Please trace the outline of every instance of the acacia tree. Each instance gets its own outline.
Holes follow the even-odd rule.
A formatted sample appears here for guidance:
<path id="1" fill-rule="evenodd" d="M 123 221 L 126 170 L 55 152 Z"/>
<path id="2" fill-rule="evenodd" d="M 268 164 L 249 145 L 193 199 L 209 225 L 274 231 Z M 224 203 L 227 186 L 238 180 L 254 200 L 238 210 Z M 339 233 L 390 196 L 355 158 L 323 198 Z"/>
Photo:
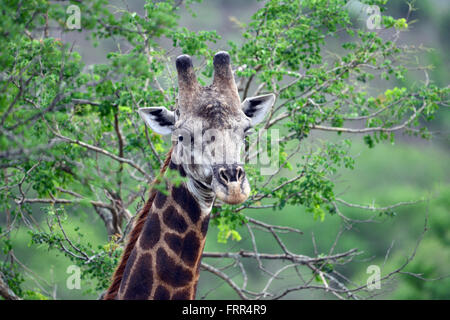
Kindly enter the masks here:
<path id="1" fill-rule="evenodd" d="M 142 13 L 110 7 L 105 0 L 70 1 L 81 13 L 80 28 L 95 42 L 112 38 L 117 48 L 107 54 L 105 64 L 85 65 L 73 44 L 62 41 L 56 34 L 76 31 L 68 29 L 67 3 L 39 0 L 8 0 L 1 3 L 0 36 L 1 47 L 0 100 L 0 203 L 2 215 L 0 237 L 3 258 L 0 265 L 0 295 L 6 299 L 52 296 L 44 289 L 31 291 L 23 287 L 24 276 L 39 278 L 14 255 L 14 230 L 28 230 L 31 249 L 40 244 L 62 254 L 81 268 L 83 279 L 94 280 L 91 289 L 99 294 L 107 287 L 137 209 L 141 207 L 170 147 L 170 142 L 148 131 L 136 112 L 139 107 L 175 105 L 177 90 L 173 65 L 174 57 L 181 52 L 195 57 L 201 66 L 197 70 L 200 81 L 207 82 L 212 74 L 212 51 L 209 47 L 221 37 L 213 31 L 192 32 L 179 26 L 180 8 L 190 8 L 191 1 L 146 1 Z M 408 29 L 408 17 L 397 19 L 381 15 L 374 30 L 356 26 L 349 13 L 349 0 L 318 0 L 288 1 L 272 0 L 265 3 L 252 17 L 249 24 L 240 24 L 244 41 L 240 43 L 229 42 L 226 48 L 230 53 L 241 98 L 274 92 L 277 100 L 264 123 L 257 128 L 255 135 L 260 138 L 278 130 L 277 147 L 269 150 L 271 157 L 278 160 L 276 168 L 270 175 L 259 175 L 260 166 L 247 165 L 246 169 L 253 192 L 243 205 L 215 204 L 210 223 L 219 229 L 218 242 L 239 241 L 244 232 L 251 240 L 249 245 L 233 252 L 204 252 L 202 269 L 224 280 L 242 299 L 281 298 L 294 291 L 317 289 L 341 298 L 355 299 L 371 296 L 366 283 L 353 283 L 339 272 L 361 253 L 358 247 L 335 253 L 336 245 L 342 233 L 356 223 L 365 222 L 347 217 L 344 210 L 349 207 L 370 211 L 375 215 L 392 215 L 393 209 L 408 202 L 379 207 L 350 203 L 335 195 L 336 183 L 333 178 L 339 167 L 353 168 L 354 160 L 349 152 L 352 134 L 372 148 L 381 141 L 394 139 L 399 132 L 430 138 L 425 122 L 432 119 L 441 104 L 448 104 L 448 88 L 439 88 L 429 79 L 426 68 L 414 63 L 415 47 L 397 44 L 401 31 Z M 287 226 L 273 225 L 247 216 L 248 209 L 283 211 L 286 206 L 301 206 L 321 221 L 328 215 L 339 215 L 345 225 L 328 253 L 309 256 L 289 249 L 283 239 L 284 233 L 303 234 L 300 230 Z M 95 246 L 83 238 L 83 231 L 67 222 L 66 217 L 80 209 L 100 218 L 108 235 L 100 246 Z M 249 283 L 244 260 L 253 262 L 265 278 L 264 286 L 256 288 Z M 269 233 L 277 247 L 277 253 L 260 252 L 258 235 L 261 230 Z M 291 268 L 297 271 L 290 287 L 274 290 L 281 274 Z M 425 75 L 422 82 L 410 86 L 402 82 L 409 70 L 420 70 Z M 414 257 L 415 250 L 399 269 L 384 271 L 380 281 L 388 281 L 401 272 Z M 247 150 L 247 160 L 259 156 L 259 144 Z M 384 10 L 385 0 L 368 0 L 363 2 Z M 342 45 L 330 52 L 327 44 L 341 38 Z M 327 134 L 326 139 L 310 139 L 321 132 Z M 229 263 L 221 267 L 213 266 L 218 259 Z M 69 236 L 68 228 L 76 230 L 76 236 Z"/>

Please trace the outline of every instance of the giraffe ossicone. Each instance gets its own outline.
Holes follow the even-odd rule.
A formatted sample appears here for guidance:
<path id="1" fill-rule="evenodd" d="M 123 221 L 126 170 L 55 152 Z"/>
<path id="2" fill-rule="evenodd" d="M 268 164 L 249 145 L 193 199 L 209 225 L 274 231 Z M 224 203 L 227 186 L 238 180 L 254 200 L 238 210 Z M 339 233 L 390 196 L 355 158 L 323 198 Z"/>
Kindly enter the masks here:
<path id="1" fill-rule="evenodd" d="M 134 225 L 134 240 L 130 240 L 119 266 L 113 278 L 113 282 L 106 295 L 106 299 L 194 299 L 199 276 L 199 271 L 209 220 L 210 211 L 216 198 L 226 203 L 235 204 L 244 202 L 250 194 L 250 187 L 240 155 L 250 128 L 263 121 L 265 115 L 275 102 L 275 95 L 268 94 L 246 99 L 241 102 L 233 75 L 229 53 L 221 51 L 214 56 L 214 78 L 211 86 L 201 86 L 197 81 L 191 58 L 184 54 L 175 59 L 178 76 L 178 100 L 173 112 L 163 107 L 140 108 L 139 113 L 147 125 L 158 134 L 171 135 L 173 145 L 168 164 L 170 169 L 179 171 L 181 176 L 186 177 L 186 181 L 177 186 L 167 182 L 167 194 L 157 191 L 149 200 L 140 215 L 142 219 Z"/>

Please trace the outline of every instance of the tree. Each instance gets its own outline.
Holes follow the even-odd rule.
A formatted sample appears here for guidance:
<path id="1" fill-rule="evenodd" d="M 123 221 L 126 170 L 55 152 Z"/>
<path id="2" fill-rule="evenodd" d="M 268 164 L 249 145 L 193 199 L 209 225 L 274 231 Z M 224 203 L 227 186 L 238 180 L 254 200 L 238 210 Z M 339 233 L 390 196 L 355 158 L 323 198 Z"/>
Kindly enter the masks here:
<path id="1" fill-rule="evenodd" d="M 204 63 L 197 71 L 200 79 L 206 83 L 211 76 L 213 51 L 208 47 L 221 37 L 214 31 L 193 32 L 178 25 L 181 7 L 190 8 L 191 1 L 146 1 L 142 13 L 131 12 L 125 7 L 115 11 L 105 0 L 71 1 L 72 9 L 56 1 L 31 0 L 26 2 L 12 0 L 1 3 L 0 40 L 1 44 L 0 121 L 1 211 L 5 213 L 0 232 L 4 259 L 0 265 L 0 293 L 3 298 L 43 298 L 53 296 L 47 289 L 28 290 L 23 287 L 24 273 L 33 273 L 15 255 L 14 230 L 27 230 L 31 249 L 40 245 L 62 254 L 80 268 L 82 278 L 93 282 L 90 291 L 99 294 L 107 287 L 135 213 L 145 200 L 150 183 L 156 176 L 171 143 L 158 135 L 150 133 L 137 115 L 136 108 L 148 106 L 173 106 L 177 95 L 173 66 L 175 52 L 181 51 Z M 432 138 L 425 122 L 432 120 L 440 106 L 447 105 L 449 88 L 435 86 L 428 76 L 428 68 L 414 62 L 416 47 L 397 44 L 401 33 L 408 28 L 408 17 L 399 19 L 371 12 L 365 19 L 372 19 L 372 25 L 359 26 L 352 17 L 353 8 L 368 8 L 358 1 L 328 0 L 279 1 L 273 0 L 265 3 L 242 28 L 243 44 L 230 42 L 227 48 L 231 54 L 241 98 L 275 91 L 277 101 L 263 125 L 258 128 L 255 137 L 276 142 L 267 150 L 274 170 L 268 175 L 260 175 L 261 165 L 248 164 L 246 168 L 254 192 L 244 204 L 234 206 L 216 203 L 211 223 L 218 229 L 218 242 L 239 241 L 243 232 L 248 232 L 252 247 L 232 252 L 205 252 L 202 267 L 228 284 L 240 298 L 281 298 L 295 291 L 310 289 L 322 290 L 339 298 L 356 299 L 373 295 L 370 287 L 378 282 L 355 284 L 338 272 L 362 252 L 357 247 L 334 252 L 341 234 L 359 221 L 344 215 L 345 208 L 357 208 L 385 216 L 393 216 L 395 208 L 415 201 L 379 207 L 350 203 L 336 195 L 334 176 L 339 168 L 353 168 L 355 160 L 349 152 L 352 135 L 363 138 L 369 149 L 386 140 L 393 142 L 398 132 Z M 300 230 L 290 226 L 273 225 L 247 216 L 248 209 L 273 210 L 282 213 L 286 206 L 302 206 L 319 221 L 330 215 L 340 215 L 345 226 L 328 252 L 309 256 L 287 248 L 282 233 L 301 234 Z M 77 26 L 77 11 L 81 15 L 79 31 L 84 31 L 96 43 L 109 39 L 117 46 L 107 54 L 107 63 L 86 66 L 72 44 L 58 39 L 54 30 L 73 33 Z M 78 211 L 86 212 L 89 218 L 100 217 L 107 234 L 102 244 L 95 246 L 69 218 Z M 246 260 L 251 260 L 266 279 L 263 287 L 257 290 L 247 288 Z M 276 253 L 260 252 L 256 230 L 265 230 L 278 245 Z M 280 274 L 291 268 L 298 271 L 292 286 L 278 290 L 274 288 Z M 415 254 L 415 249 L 401 267 L 382 273 L 380 281 L 388 281 L 404 270 Z M 424 80 L 413 84 L 404 80 L 409 70 L 424 72 Z M 246 157 L 250 160 L 262 153 L 255 139 L 251 139 Z M 382 13 L 386 0 L 372 0 L 363 3 L 379 8 Z M 211 265 L 216 258 L 232 263 L 222 269 Z M 329 43 L 339 38 L 344 42 L 329 53 Z M 240 279 L 233 279 L 231 270 L 241 270 Z M 277 261 L 275 271 L 266 261 Z M 310 275 L 307 279 L 299 270 L 309 270 Z M 310 139 L 326 133 L 326 139 Z"/>

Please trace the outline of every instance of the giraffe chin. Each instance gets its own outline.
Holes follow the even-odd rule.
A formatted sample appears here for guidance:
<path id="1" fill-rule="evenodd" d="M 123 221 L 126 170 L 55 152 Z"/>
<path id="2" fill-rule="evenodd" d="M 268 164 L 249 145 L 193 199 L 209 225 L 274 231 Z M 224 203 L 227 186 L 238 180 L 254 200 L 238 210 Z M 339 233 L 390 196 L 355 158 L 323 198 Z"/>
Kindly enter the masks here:
<path id="1" fill-rule="evenodd" d="M 214 189 L 214 182 L 213 184 L 213 188 L 215 191 L 217 198 L 224 202 L 228 204 L 239 204 L 245 201 L 248 197 L 250 193 L 250 187 L 248 181 L 244 181 L 242 184 L 238 182 L 232 182 L 228 183 L 226 187 L 222 185 L 216 185 Z"/>

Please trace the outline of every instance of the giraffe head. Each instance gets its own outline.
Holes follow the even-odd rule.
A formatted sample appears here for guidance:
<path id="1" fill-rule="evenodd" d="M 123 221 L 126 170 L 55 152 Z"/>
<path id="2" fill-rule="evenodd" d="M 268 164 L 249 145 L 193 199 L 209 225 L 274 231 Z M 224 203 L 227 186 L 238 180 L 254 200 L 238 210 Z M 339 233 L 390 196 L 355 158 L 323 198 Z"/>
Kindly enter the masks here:
<path id="1" fill-rule="evenodd" d="M 139 109 L 139 113 L 146 123 L 157 133 L 164 135 L 171 134 L 174 147 L 172 155 L 172 161 L 180 166 L 187 177 L 190 191 L 200 199 L 210 197 L 216 197 L 229 204 L 237 204 L 246 200 L 250 192 L 250 186 L 246 176 L 241 155 L 245 142 L 245 138 L 250 132 L 251 128 L 262 121 L 266 113 L 272 106 L 275 100 L 275 95 L 271 94 L 248 98 L 241 102 L 232 72 L 229 55 L 225 52 L 219 52 L 213 57 L 214 75 L 213 83 L 209 86 L 204 87 L 197 82 L 191 58 L 186 55 L 179 56 L 176 60 L 179 89 L 177 103 L 175 110 L 171 111 L 163 107 L 152 107 Z"/>

